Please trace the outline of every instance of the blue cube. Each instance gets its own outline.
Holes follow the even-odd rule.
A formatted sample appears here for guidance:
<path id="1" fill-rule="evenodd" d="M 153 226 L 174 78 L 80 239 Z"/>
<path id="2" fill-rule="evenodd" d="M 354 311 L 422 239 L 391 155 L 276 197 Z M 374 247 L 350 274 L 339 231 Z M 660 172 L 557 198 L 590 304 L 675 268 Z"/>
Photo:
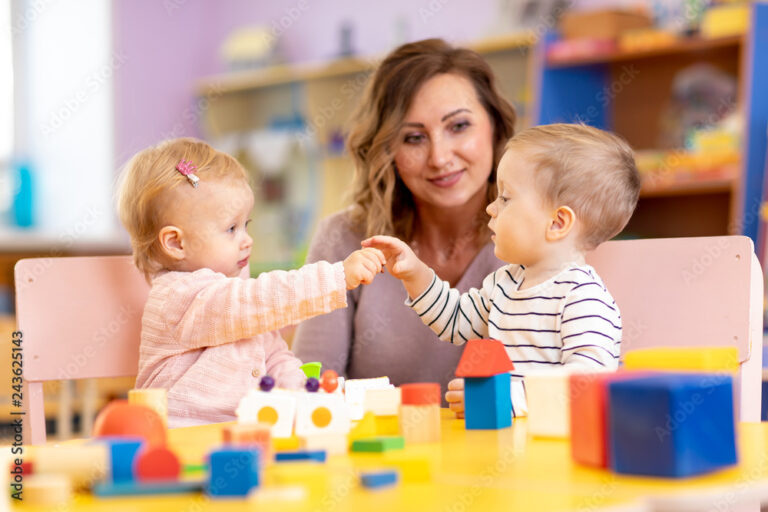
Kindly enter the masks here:
<path id="1" fill-rule="evenodd" d="M 223 497 L 246 496 L 251 490 L 259 485 L 259 448 L 223 448 L 210 452 L 209 457 L 209 479 L 207 489 L 208 495 L 215 497 Z"/>
<path id="2" fill-rule="evenodd" d="M 464 381 L 465 391 L 465 429 L 498 429 L 512 426 L 511 406 L 510 374 L 505 372 L 488 377 L 465 377 Z"/>
<path id="3" fill-rule="evenodd" d="M 139 437 L 102 436 L 94 439 L 95 442 L 101 442 L 106 443 L 109 447 L 111 466 L 111 472 L 112 482 L 117 483 L 131 482 L 135 480 L 135 476 L 133 466 L 136 455 L 144 443 L 144 439 Z"/>
<path id="4" fill-rule="evenodd" d="M 607 417 L 612 469 L 618 473 L 670 477 L 684 477 L 706 473 L 737 462 L 732 383 L 731 377 L 726 375 L 669 373 L 611 382 L 609 386 L 609 408 Z"/>

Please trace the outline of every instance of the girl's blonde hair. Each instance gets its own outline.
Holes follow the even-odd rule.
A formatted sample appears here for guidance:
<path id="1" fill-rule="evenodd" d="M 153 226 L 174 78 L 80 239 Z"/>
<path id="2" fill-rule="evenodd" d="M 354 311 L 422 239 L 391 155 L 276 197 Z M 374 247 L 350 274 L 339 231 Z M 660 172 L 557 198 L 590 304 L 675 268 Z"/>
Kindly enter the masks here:
<path id="1" fill-rule="evenodd" d="M 192 187 L 187 178 L 175 169 L 181 160 L 189 161 L 196 167 L 195 174 L 201 179 L 197 191 L 202 193 L 205 182 L 223 178 L 242 180 L 249 184 L 249 174 L 234 157 L 216 150 L 206 143 L 192 138 L 178 138 L 161 142 L 134 155 L 121 172 L 117 187 L 117 209 L 120 220 L 130 235 L 134 261 L 139 270 L 143 272 L 147 280 L 164 267 L 165 259 L 157 236 L 165 224 L 164 213 L 169 207 L 168 192 L 179 186 Z"/>
<path id="2" fill-rule="evenodd" d="M 379 66 L 369 83 L 353 117 L 353 125 L 348 140 L 348 148 L 355 161 L 355 176 L 353 184 L 353 220 L 364 229 L 366 236 L 389 234 L 408 240 L 412 238 L 415 207 L 412 195 L 395 171 L 394 152 L 397 136 L 414 97 L 423 84 L 436 75 L 452 73 L 465 77 L 472 83 L 479 101 L 488 113 L 493 129 L 493 167 L 489 176 L 488 203 L 496 197 L 496 167 L 501 157 L 506 141 L 513 135 L 516 116 L 514 107 L 499 94 L 493 72 L 481 56 L 475 52 L 464 48 L 454 48 L 441 39 L 429 39 L 403 45 L 391 52 Z M 480 222 L 480 231 L 487 230 L 486 222 Z M 484 209 L 477 215 L 485 215 Z"/>

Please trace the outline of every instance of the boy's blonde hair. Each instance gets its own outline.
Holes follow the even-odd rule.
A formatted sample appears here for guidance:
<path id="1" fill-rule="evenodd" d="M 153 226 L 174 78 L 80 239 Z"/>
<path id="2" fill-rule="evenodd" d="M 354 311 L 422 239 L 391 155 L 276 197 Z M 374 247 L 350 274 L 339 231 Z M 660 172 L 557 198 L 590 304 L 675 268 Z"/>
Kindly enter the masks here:
<path id="1" fill-rule="evenodd" d="M 169 192 L 179 186 L 192 187 L 188 179 L 175 169 L 181 160 L 190 161 L 196 168 L 195 173 L 200 179 L 197 192 L 204 193 L 205 182 L 224 178 L 242 180 L 249 184 L 249 174 L 234 157 L 216 150 L 206 143 L 192 138 L 178 138 L 165 141 L 141 151 L 132 157 L 122 172 L 117 185 L 117 208 L 119 217 L 130 236 L 135 264 L 147 279 L 164 267 L 165 257 L 161 249 L 157 235 L 165 224 L 164 214 L 169 207 Z"/>
<path id="2" fill-rule="evenodd" d="M 631 147 L 621 138 L 608 132 L 582 124 L 553 124 L 533 127 L 517 133 L 507 144 L 506 149 L 525 152 L 533 161 L 535 166 L 535 180 L 540 191 L 552 206 L 568 206 L 573 209 L 581 225 L 581 245 L 584 250 L 590 250 L 621 232 L 629 220 L 637 204 L 641 184 Z"/>

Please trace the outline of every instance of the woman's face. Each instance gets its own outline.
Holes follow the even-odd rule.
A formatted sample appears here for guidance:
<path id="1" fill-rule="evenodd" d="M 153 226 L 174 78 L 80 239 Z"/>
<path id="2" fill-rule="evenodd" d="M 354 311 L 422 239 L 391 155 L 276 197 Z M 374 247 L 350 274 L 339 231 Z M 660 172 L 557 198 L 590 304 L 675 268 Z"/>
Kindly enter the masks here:
<path id="1" fill-rule="evenodd" d="M 440 74 L 426 81 L 417 92 L 398 135 L 394 159 L 399 175 L 412 194 L 417 204 L 444 207 L 454 207 L 464 205 L 472 198 L 485 193 L 493 162 L 493 129 L 489 115 L 478 99 L 472 83 L 465 77 L 454 74 Z"/>

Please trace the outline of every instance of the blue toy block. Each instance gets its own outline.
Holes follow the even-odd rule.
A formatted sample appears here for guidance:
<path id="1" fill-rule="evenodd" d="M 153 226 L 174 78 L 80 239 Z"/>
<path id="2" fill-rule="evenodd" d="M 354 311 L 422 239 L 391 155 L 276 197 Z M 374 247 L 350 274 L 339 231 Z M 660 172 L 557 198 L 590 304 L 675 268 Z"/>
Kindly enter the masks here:
<path id="1" fill-rule="evenodd" d="M 324 463 L 326 460 L 326 451 L 322 450 L 311 451 L 301 450 L 295 451 L 275 452 L 275 462 L 313 461 Z"/>
<path id="2" fill-rule="evenodd" d="M 618 473 L 668 477 L 684 477 L 706 473 L 737 462 L 732 383 L 731 376 L 710 374 L 660 374 L 611 382 L 608 390 L 609 396 L 608 429 L 610 442 L 611 468 Z"/>
<path id="3" fill-rule="evenodd" d="M 511 406 L 510 373 L 501 373 L 490 377 L 465 377 L 464 381 L 465 407 L 465 429 L 499 429 L 511 426 L 512 421 Z"/>
<path id="4" fill-rule="evenodd" d="M 383 487 L 396 484 L 398 480 L 398 472 L 394 470 L 383 470 L 381 471 L 362 472 L 360 476 L 362 485 L 367 488 L 371 489 Z"/>
<path id="5" fill-rule="evenodd" d="M 135 458 L 144 441 L 141 437 L 128 437 L 106 436 L 97 438 L 93 441 L 106 443 L 109 447 L 111 464 L 111 470 L 112 482 L 116 483 L 131 482 L 135 480 L 133 465 Z"/>
<path id="6" fill-rule="evenodd" d="M 206 491 L 209 496 L 216 497 L 246 496 L 251 490 L 259 486 L 259 448 L 222 448 L 209 453 L 209 479 Z"/>

